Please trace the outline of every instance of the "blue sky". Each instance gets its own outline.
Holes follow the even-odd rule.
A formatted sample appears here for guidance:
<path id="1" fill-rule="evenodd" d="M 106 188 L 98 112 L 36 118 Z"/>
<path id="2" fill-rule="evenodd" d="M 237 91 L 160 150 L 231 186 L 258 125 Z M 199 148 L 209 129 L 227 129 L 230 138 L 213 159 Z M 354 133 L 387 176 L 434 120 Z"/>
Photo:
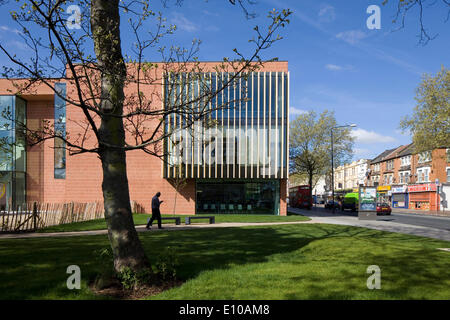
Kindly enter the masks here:
<path id="1" fill-rule="evenodd" d="M 401 134 L 398 128 L 399 120 L 405 115 L 411 113 L 415 104 L 415 89 L 419 84 L 423 73 L 437 73 L 443 65 L 449 68 L 450 56 L 450 20 L 446 24 L 447 10 L 438 1 L 436 5 L 426 8 L 424 21 L 431 34 L 439 35 L 425 46 L 418 44 L 418 9 L 411 11 L 407 19 L 405 28 L 397 31 L 398 25 L 391 24 L 396 10 L 393 0 L 386 7 L 381 5 L 382 0 L 327 0 L 254 0 L 257 4 L 247 6 L 257 17 L 248 21 L 239 7 L 230 5 L 227 0 L 185 0 L 180 8 L 172 3 L 168 8 L 162 8 L 157 0 L 155 10 L 161 10 L 169 22 L 177 25 L 178 31 L 162 42 L 167 45 L 189 46 L 193 38 L 201 39 L 202 43 L 198 56 L 200 60 L 214 61 L 233 56 L 232 48 L 237 48 L 243 52 L 252 52 L 248 40 L 254 36 L 253 26 L 267 24 L 267 12 L 272 9 L 290 8 L 293 13 L 290 24 L 281 32 L 284 39 L 262 54 L 263 58 L 277 57 L 289 61 L 290 79 L 290 101 L 292 117 L 308 110 L 314 110 L 318 113 L 326 109 L 334 110 L 339 124 L 356 123 L 354 133 L 356 137 L 355 158 L 372 158 L 386 149 L 410 142 L 410 136 Z M 19 54 L 23 53 L 24 48 L 17 33 L 16 26 L 9 17 L 7 10 L 1 10 L 0 15 L 0 41 Z M 380 5 L 381 9 L 381 30 L 369 30 L 365 24 L 369 16 L 366 12 L 367 7 L 374 4 Z M 124 47 L 130 44 L 128 34 L 124 29 Z M 161 60 L 157 53 L 147 56 L 149 60 Z M 0 55 L 0 65 L 7 64 L 6 56 Z"/>

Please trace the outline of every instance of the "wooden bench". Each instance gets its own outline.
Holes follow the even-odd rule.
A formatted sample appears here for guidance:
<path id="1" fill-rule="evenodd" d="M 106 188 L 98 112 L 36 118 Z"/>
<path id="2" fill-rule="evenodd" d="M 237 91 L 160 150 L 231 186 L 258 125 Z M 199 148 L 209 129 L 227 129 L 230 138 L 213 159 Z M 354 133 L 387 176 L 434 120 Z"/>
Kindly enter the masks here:
<path id="1" fill-rule="evenodd" d="M 190 216 L 185 218 L 185 224 L 187 225 L 191 224 L 191 220 L 194 219 L 209 219 L 209 223 L 211 224 L 215 224 L 215 217 L 213 216 Z"/>
<path id="2" fill-rule="evenodd" d="M 180 217 L 163 217 L 162 216 L 161 221 L 166 220 L 175 220 L 175 224 L 178 225 L 180 225 L 181 221 Z M 149 222 L 151 218 L 148 218 L 147 223 L 148 225 L 148 221 Z M 156 221 L 157 221 L 157 219 L 153 220 Z"/>

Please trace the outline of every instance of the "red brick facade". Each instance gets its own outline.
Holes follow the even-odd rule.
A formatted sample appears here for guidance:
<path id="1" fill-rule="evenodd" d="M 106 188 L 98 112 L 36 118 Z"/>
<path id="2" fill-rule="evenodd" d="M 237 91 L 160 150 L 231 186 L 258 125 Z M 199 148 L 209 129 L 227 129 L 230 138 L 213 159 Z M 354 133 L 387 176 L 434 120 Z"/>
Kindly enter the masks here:
<path id="1" fill-rule="evenodd" d="M 377 181 L 379 188 L 385 192 L 391 188 L 402 186 L 415 186 L 419 185 L 418 190 L 411 188 L 412 192 L 408 192 L 408 209 L 438 210 L 439 197 L 436 192 L 436 179 L 441 183 L 448 183 L 447 178 L 447 170 L 450 166 L 450 158 L 447 153 L 447 148 L 442 148 L 436 149 L 431 152 L 431 158 L 428 159 L 424 158 L 421 162 L 419 154 L 414 153 L 412 144 L 385 151 L 371 162 L 371 170 L 369 178 L 367 182 L 370 185 L 375 185 Z M 408 181 L 403 181 L 399 173 L 410 172 L 408 176 Z M 420 186 L 432 185 L 426 191 L 420 192 Z M 406 165 L 401 160 L 405 157 L 410 157 L 410 163 Z M 379 176 L 379 181 L 373 178 Z M 391 174 L 393 179 L 388 179 Z"/>
<path id="2" fill-rule="evenodd" d="M 27 149 L 27 201 L 54 202 L 91 202 L 103 199 L 101 187 L 102 179 L 102 173 L 101 162 L 96 154 L 88 153 L 72 156 L 66 153 L 66 179 L 54 179 L 54 140 L 48 140 L 40 144 Z M 165 201 L 161 206 L 161 213 L 166 214 L 195 214 L 195 205 L 196 191 L 195 180 L 189 180 L 182 190 L 176 190 L 169 180 L 163 178 L 163 163 L 159 158 L 147 154 L 139 150 L 127 152 L 127 172 L 131 199 L 143 206 L 147 212 L 150 212 L 150 202 L 152 197 L 157 191 L 161 191 L 161 199 Z M 54 107 L 53 92 L 45 86 L 41 86 L 28 95 L 22 95 L 27 102 L 27 123 L 30 128 L 37 128 L 44 119 L 54 124 Z M 72 137 L 83 131 L 75 123 L 85 121 L 85 117 L 81 109 L 67 104 L 66 111 L 66 130 Z M 287 215 L 286 196 L 286 179 L 280 179 L 280 215 Z M 261 71 L 270 71 L 287 72 L 287 62 L 266 63 Z M 0 79 L 0 94 L 10 96 L 12 87 L 10 80 Z M 67 96 L 73 95 L 75 91 L 68 83 L 67 88 Z M 206 68 L 212 71 L 216 63 L 205 63 Z M 150 90 L 159 91 L 161 87 L 156 86 Z M 96 143 L 90 136 L 88 142 Z M 161 104 L 161 100 L 156 100 L 155 104 Z M 54 82 L 64 82 L 63 78 Z"/>

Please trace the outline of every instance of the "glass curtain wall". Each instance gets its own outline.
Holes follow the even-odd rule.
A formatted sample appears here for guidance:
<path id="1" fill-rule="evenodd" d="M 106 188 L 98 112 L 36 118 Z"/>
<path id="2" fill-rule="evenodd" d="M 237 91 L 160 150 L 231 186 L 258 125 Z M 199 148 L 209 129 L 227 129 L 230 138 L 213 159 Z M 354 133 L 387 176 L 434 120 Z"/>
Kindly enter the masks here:
<path id="1" fill-rule="evenodd" d="M 181 74 L 166 75 L 164 93 L 166 110 L 185 104 L 185 108 L 196 111 L 203 110 L 207 113 L 202 119 L 196 120 L 194 115 L 172 113 L 165 125 L 166 134 L 170 136 L 165 142 L 166 162 L 164 168 L 164 178 L 175 178 L 182 173 L 185 178 L 283 179 L 287 177 L 288 86 L 289 78 L 287 72 L 254 72 L 238 78 L 222 89 L 233 77 L 233 73 L 204 73 L 199 75 Z M 215 97 L 208 100 L 204 93 L 209 93 Z"/>
<path id="2" fill-rule="evenodd" d="M 26 202 L 26 155 L 25 132 L 23 127 L 26 123 L 26 101 L 16 96 L 0 96 L 0 109 L 1 113 L 0 120 L 0 210 L 10 210 L 22 205 Z"/>

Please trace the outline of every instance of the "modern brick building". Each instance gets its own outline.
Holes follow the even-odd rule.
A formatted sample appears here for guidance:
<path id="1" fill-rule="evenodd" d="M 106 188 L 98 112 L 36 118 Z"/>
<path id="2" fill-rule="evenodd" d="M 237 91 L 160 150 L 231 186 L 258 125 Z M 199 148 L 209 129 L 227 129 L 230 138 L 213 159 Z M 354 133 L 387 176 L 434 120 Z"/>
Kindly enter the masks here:
<path id="1" fill-rule="evenodd" d="M 201 213 L 259 213 L 279 215 L 287 215 L 286 200 L 288 156 L 289 78 L 287 62 L 270 62 L 225 90 L 210 102 L 212 106 L 229 102 L 229 107 L 213 112 L 214 128 L 202 128 L 196 125 L 190 129 L 193 139 L 180 139 L 187 131 L 180 130 L 174 137 L 161 143 L 161 148 L 165 151 L 163 159 L 149 155 L 139 150 L 127 152 L 127 172 L 131 198 L 150 212 L 150 198 L 159 190 L 163 196 L 162 213 L 190 214 Z M 84 121 L 84 115 L 81 108 L 68 104 L 45 85 L 37 86 L 30 92 L 22 92 L 19 97 L 13 84 L 22 80 L 0 79 L 0 109 L 12 111 L 12 120 L 3 119 L 0 128 L 1 138 L 17 142 L 13 150 L 2 151 L 0 207 L 9 207 L 30 201 L 49 202 L 90 202 L 104 199 L 101 190 L 102 176 L 101 163 L 96 154 L 88 153 L 71 156 L 54 140 L 47 140 L 33 147 L 25 146 L 23 134 L 16 129 L 15 121 L 25 121 L 30 128 L 40 128 L 43 119 L 69 136 L 74 137 L 81 132 L 76 123 Z M 204 72 L 209 73 L 212 87 L 229 76 L 229 72 L 216 73 L 217 62 L 204 62 Z M 74 90 L 66 79 L 52 79 L 55 89 L 63 96 L 73 94 Z M 156 85 L 145 90 L 163 92 L 162 97 L 153 102 L 162 106 L 172 98 L 163 87 Z M 165 129 L 181 125 L 174 114 L 167 120 Z M 246 88 L 246 99 L 241 99 L 241 86 Z M 180 186 L 179 172 L 183 172 L 183 182 Z M 162 80 L 169 75 L 160 74 Z M 185 149 L 184 153 L 179 153 L 180 147 Z"/>

